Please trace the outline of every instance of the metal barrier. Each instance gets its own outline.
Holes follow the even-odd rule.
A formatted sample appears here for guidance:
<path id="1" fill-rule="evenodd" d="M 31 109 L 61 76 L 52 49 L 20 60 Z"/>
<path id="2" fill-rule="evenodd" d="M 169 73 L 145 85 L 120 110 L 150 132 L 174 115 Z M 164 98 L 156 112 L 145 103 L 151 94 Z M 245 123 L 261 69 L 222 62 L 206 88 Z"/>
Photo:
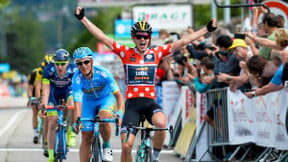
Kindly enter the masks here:
<path id="1" fill-rule="evenodd" d="M 191 159 L 192 156 L 196 148 L 196 145 L 200 137 L 205 126 L 205 120 L 200 126 L 201 128 L 199 134 L 195 135 L 195 136 L 192 141 L 191 147 L 189 149 L 186 157 L 185 158 L 185 162 L 194 161 L 201 161 L 205 155 L 206 154 L 208 153 L 215 161 L 231 161 L 241 149 L 245 150 L 241 157 L 239 161 L 243 161 L 247 154 L 249 153 L 251 149 L 250 144 L 245 144 L 237 146 L 237 147 L 234 151 L 229 153 L 229 154 L 226 153 L 225 146 L 230 145 L 229 133 L 228 126 L 228 105 L 227 92 L 227 88 L 222 88 L 224 89 L 216 89 L 210 90 L 206 93 L 207 105 L 207 110 L 213 109 L 214 119 L 214 127 L 208 124 L 208 135 L 207 133 L 208 139 L 208 147 L 205 151 L 200 157 L 199 159 L 195 160 Z M 220 159 L 213 154 L 212 148 L 217 146 L 222 146 L 223 157 L 225 158 L 221 159 Z"/>

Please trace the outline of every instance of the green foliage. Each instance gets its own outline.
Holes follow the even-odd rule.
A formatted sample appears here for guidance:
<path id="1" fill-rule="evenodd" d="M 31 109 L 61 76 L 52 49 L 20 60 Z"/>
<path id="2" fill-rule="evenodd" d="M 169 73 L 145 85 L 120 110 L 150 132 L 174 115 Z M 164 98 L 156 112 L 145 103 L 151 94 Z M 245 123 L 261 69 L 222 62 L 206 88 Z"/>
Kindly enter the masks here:
<path id="1" fill-rule="evenodd" d="M 209 4 L 205 4 L 207 5 L 196 5 L 193 7 L 194 13 L 194 27 L 198 28 L 197 29 L 207 24 L 207 23 L 211 18 L 212 14 L 211 13 L 211 5 Z M 222 8 L 217 8 L 217 21 L 219 21 L 223 20 L 224 14 L 224 9 Z M 234 8 L 232 9 L 231 10 L 231 17 L 238 16 L 242 15 L 241 14 L 241 8 Z M 237 4 L 242 3 L 236 0 L 235 0 L 230 2 L 232 3 L 231 4 Z"/>
<path id="2" fill-rule="evenodd" d="M 44 42 L 44 38 L 42 37 L 40 28 L 35 19 L 32 15 L 31 12 L 27 12 L 23 17 L 20 17 L 18 11 L 12 15 L 10 15 L 10 19 L 13 20 L 10 24 L 8 29 L 7 48 L 8 55 L 6 59 L 10 64 L 11 68 L 16 70 L 21 73 L 27 74 L 34 68 L 40 65 L 40 62 L 45 54 Z"/>
<path id="3" fill-rule="evenodd" d="M 11 1 L 12 0 L 0 0 L 0 9 L 1 9 L 9 5 Z"/>

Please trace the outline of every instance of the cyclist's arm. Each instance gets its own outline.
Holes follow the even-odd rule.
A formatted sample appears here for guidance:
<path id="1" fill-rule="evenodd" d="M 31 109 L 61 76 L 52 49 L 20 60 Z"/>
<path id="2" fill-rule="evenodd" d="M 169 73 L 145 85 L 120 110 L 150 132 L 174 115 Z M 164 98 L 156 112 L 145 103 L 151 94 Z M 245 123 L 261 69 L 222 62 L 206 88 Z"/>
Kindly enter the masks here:
<path id="1" fill-rule="evenodd" d="M 37 100 L 41 98 L 41 89 L 42 85 L 41 80 L 36 80 L 35 83 L 35 95 L 37 99 Z"/>
<path id="2" fill-rule="evenodd" d="M 203 28 L 191 34 L 183 36 L 182 38 L 172 43 L 171 48 L 172 46 L 173 51 L 175 51 L 179 49 L 185 45 L 186 45 L 197 39 L 207 33 L 208 31 L 206 27 L 203 27 Z"/>
<path id="3" fill-rule="evenodd" d="M 42 90 L 43 92 L 43 96 L 42 101 L 43 105 L 47 105 L 46 106 L 48 105 L 48 101 L 50 92 L 50 82 L 47 78 L 43 78 L 42 82 L 43 86 Z"/>
<path id="4" fill-rule="evenodd" d="M 78 117 L 81 117 L 82 107 L 82 99 L 83 95 L 81 81 L 81 77 L 79 76 L 79 72 L 77 69 L 73 76 L 72 81 L 72 88 L 74 104 L 74 122 L 76 121 Z"/>
<path id="5" fill-rule="evenodd" d="M 112 94 L 115 96 L 117 102 L 118 110 L 121 110 L 124 114 L 125 109 L 124 100 L 124 98 L 119 89 L 117 90 Z"/>
<path id="6" fill-rule="evenodd" d="M 208 25 L 199 30 L 191 34 L 186 35 L 181 38 L 181 39 L 176 41 L 172 43 L 171 48 L 172 46 L 173 51 L 175 51 L 188 44 L 195 40 L 204 35 L 208 32 Z M 215 29 L 213 29 L 214 31 L 216 28 L 216 20 L 214 19 L 213 18 L 212 23 L 210 27 L 214 27 Z"/>
<path id="7" fill-rule="evenodd" d="M 104 34 L 102 30 L 101 30 L 95 25 L 85 16 L 81 19 L 81 21 L 85 26 L 98 40 L 102 42 L 106 45 L 111 49 L 112 49 L 112 45 L 113 41 L 111 38 Z M 76 13 L 80 13 L 80 12 L 82 8 L 83 7 L 77 7 L 76 9 Z"/>
<path id="8" fill-rule="evenodd" d="M 80 102 L 74 102 L 74 109 L 75 107 L 74 112 L 74 123 L 76 121 L 78 117 L 81 117 L 82 107 L 82 103 Z"/>

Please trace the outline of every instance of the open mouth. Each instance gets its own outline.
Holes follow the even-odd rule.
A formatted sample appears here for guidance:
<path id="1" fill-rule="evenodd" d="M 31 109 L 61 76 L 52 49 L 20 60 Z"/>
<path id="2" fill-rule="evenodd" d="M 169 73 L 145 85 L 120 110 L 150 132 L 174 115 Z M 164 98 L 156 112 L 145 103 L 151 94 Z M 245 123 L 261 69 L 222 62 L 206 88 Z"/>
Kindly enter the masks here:
<path id="1" fill-rule="evenodd" d="M 147 44 L 143 43 L 138 44 L 141 46 L 145 46 Z"/>

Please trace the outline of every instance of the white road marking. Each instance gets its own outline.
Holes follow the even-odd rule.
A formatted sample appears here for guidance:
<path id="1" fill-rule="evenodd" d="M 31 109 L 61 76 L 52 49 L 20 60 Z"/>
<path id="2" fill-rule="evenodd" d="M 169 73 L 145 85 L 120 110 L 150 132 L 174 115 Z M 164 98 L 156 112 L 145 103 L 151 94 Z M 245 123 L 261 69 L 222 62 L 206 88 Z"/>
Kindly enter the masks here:
<path id="1" fill-rule="evenodd" d="M 18 118 L 20 115 L 26 111 L 28 110 L 26 109 L 22 109 L 24 110 L 21 110 L 16 113 L 11 117 L 13 118 L 10 118 L 10 119 L 4 127 L 4 128 L 0 130 L 0 137 L 9 129 L 11 128 L 12 124 L 14 124 L 14 123 Z"/>
<path id="2" fill-rule="evenodd" d="M 0 152 L 43 152 L 43 149 L 37 148 L 0 148 Z M 163 150 L 162 149 L 161 154 L 172 154 L 175 152 L 172 150 Z M 113 151 L 113 153 L 120 153 L 123 151 L 120 149 L 112 149 Z M 69 149 L 69 152 L 79 152 L 79 149 Z M 132 153 L 136 153 L 136 150 L 132 150 Z"/>

